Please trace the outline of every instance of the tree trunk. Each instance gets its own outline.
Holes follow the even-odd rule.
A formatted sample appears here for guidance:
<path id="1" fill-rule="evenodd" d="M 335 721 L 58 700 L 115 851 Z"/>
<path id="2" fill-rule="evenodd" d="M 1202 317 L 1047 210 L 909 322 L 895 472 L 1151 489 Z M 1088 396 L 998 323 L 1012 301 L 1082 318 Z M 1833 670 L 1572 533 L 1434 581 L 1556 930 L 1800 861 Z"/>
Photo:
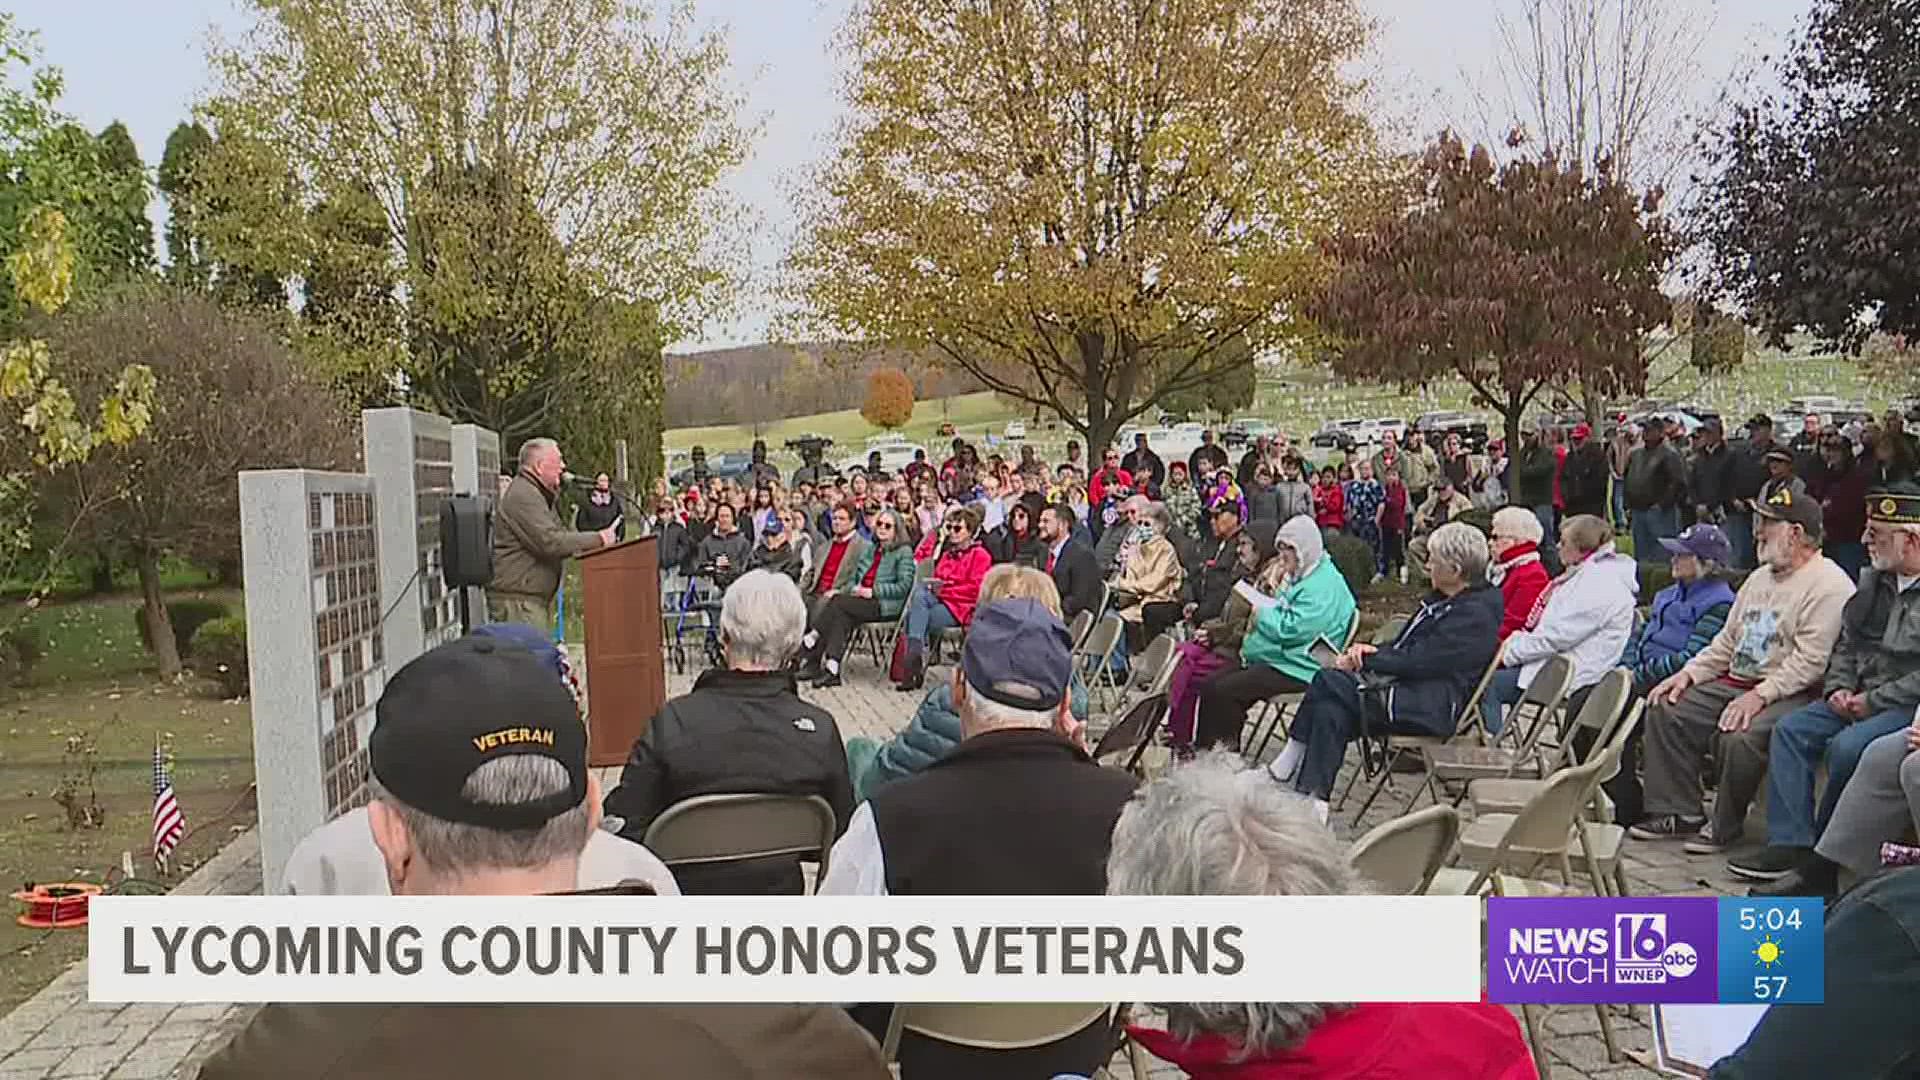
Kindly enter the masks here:
<path id="1" fill-rule="evenodd" d="M 147 622 L 154 654 L 162 677 L 172 679 L 180 674 L 182 665 L 176 639 L 167 612 L 161 588 L 157 552 L 150 548 L 137 549 L 135 556 L 143 604 L 143 615 Z"/>

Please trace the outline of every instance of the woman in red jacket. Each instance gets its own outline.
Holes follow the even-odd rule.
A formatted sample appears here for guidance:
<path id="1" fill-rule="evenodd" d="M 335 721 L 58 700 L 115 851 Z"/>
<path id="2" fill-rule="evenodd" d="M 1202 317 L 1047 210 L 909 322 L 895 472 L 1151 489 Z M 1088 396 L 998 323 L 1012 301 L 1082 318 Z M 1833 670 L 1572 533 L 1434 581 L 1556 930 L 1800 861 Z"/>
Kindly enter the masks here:
<path id="1" fill-rule="evenodd" d="M 921 689 L 924 680 L 926 644 L 932 632 L 969 626 L 981 583 L 993 562 L 988 551 L 978 540 L 978 518 L 971 508 L 961 507 L 950 510 L 944 520 L 939 554 L 932 577 L 916 586 L 908 599 L 905 614 L 905 678 L 895 686 L 901 692 Z"/>
<path id="2" fill-rule="evenodd" d="M 1199 1080 L 1531 1080 L 1538 1074 L 1514 1016 L 1501 1006 L 1479 1003 L 1371 1003 L 1343 1005 L 1292 1002 L 1164 1003 L 1169 1030 L 1129 1027 L 1138 1044 Z M 1370 890 L 1347 861 L 1345 848 L 1319 820 L 1307 800 L 1295 797 L 1260 772 L 1248 773 L 1237 754 L 1223 750 L 1206 755 L 1140 788 L 1122 810 L 1113 834 L 1107 868 L 1108 895 L 1356 895 Z"/>
<path id="3" fill-rule="evenodd" d="M 1330 465 L 1321 470 L 1318 482 L 1312 488 L 1316 524 L 1324 530 L 1341 531 L 1345 525 L 1344 491 L 1335 471 Z"/>
<path id="4" fill-rule="evenodd" d="M 1489 546 L 1494 558 L 1488 570 L 1488 580 L 1502 590 L 1504 613 L 1499 635 L 1501 641 L 1524 627 L 1539 597 L 1549 584 L 1550 576 L 1541 561 L 1539 547 L 1544 535 L 1539 520 L 1531 511 L 1518 507 L 1505 507 L 1495 513 L 1492 519 Z"/>

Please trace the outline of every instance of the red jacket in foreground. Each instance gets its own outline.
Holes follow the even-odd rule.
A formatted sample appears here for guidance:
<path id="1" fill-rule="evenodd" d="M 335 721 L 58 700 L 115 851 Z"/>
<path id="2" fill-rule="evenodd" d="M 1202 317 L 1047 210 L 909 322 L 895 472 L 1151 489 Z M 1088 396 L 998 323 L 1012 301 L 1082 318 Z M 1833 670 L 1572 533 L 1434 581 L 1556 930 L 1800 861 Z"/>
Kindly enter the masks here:
<path id="1" fill-rule="evenodd" d="M 1538 1074 L 1514 1016 L 1499 1005 L 1448 1003 L 1394 1004 L 1358 1004 L 1329 1016 L 1296 1048 L 1269 1055 L 1236 1062 L 1237 1045 L 1215 1035 L 1185 1044 L 1167 1032 L 1130 1026 L 1129 1034 L 1149 1052 L 1180 1067 L 1195 1080 L 1535 1080 Z"/>

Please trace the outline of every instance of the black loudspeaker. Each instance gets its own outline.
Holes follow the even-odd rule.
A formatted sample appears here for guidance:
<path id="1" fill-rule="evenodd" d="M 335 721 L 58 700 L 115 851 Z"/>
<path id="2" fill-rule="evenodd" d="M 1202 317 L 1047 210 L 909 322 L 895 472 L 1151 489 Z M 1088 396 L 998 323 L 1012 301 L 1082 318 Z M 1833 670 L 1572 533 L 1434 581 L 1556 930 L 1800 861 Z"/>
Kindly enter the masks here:
<path id="1" fill-rule="evenodd" d="M 450 588 L 488 585 L 493 577 L 493 529 L 491 502 L 472 495 L 453 495 L 442 504 L 440 519 L 441 563 L 444 582 Z"/>

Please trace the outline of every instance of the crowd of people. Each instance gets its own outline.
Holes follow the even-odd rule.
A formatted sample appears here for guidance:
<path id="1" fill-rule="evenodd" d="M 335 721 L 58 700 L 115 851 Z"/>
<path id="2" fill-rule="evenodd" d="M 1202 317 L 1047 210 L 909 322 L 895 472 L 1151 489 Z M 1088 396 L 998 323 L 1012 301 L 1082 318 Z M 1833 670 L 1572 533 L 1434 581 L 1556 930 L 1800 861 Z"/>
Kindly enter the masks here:
<path id="1" fill-rule="evenodd" d="M 1209 436 L 1187 461 L 1163 462 L 1144 438 L 1089 470 L 1072 444 L 1063 463 L 985 458 L 957 439 L 950 459 L 837 477 L 813 462 L 783 486 L 756 445 L 754 485 L 712 479 L 656 492 L 641 530 L 658 537 L 663 564 L 718 586 L 718 662 L 655 717 L 605 794 L 585 767 L 583 729 L 564 666 L 540 632 L 502 625 L 427 653 L 390 680 L 369 750 L 373 805 L 316 832 L 288 863 L 287 886 L 298 892 L 796 894 L 806 887 L 801 855 L 667 868 L 644 848 L 649 825 L 684 798 L 730 792 L 820 796 L 834 813 L 837 838 L 816 889 L 823 895 L 1306 895 L 1366 892 L 1327 825 L 1329 798 L 1352 743 L 1396 733 L 1450 735 L 1483 673 L 1493 671 L 1481 723 L 1494 732 L 1550 656 L 1570 659 L 1570 709 L 1609 671 L 1624 666 L 1651 709 L 1610 792 L 1633 837 L 1718 853 L 1762 895 L 1832 895 L 1920 818 L 1920 518 L 1910 452 L 1812 447 L 1824 472 L 1751 436 L 1770 472 L 1754 493 L 1691 503 L 1733 451 L 1706 434 L 1686 461 L 1657 426 L 1594 438 L 1583 426 L 1531 432 L 1514 461 L 1446 441 L 1437 455 L 1416 436 L 1317 471 L 1282 439 L 1260 440 L 1235 463 Z M 1431 1078 L 1533 1075 L 1514 1016 L 1492 1005 L 1165 1004 L 1165 1029 L 1132 1028 L 1136 1041 L 1195 1076 L 1327 1075 L 1365 1060 Z M 740 1012 L 690 1005 L 644 1020 L 704 1033 L 674 1059 L 675 1075 L 752 1075 L 879 1077 L 889 1005 L 786 1007 Z M 1092 760 L 1086 741 L 1088 694 L 1069 623 L 1112 611 L 1134 650 L 1167 633 L 1177 639 L 1165 735 L 1180 763 L 1148 784 Z M 386 1009 L 375 1024 L 312 1006 L 273 1006 L 206 1073 L 234 1077 L 323 1037 L 354 1075 L 377 1075 L 376 1050 L 437 1022 L 432 1009 Z M 1114 1019 L 1104 1012 L 1064 1039 L 1019 1051 L 971 1049 L 906 1033 L 897 1058 L 906 1078 L 1092 1075 L 1115 1047 Z M 855 630 L 880 624 L 897 644 L 889 677 L 921 698 L 891 739 L 844 738 L 820 688 L 839 684 Z M 1424 591 L 1401 627 L 1376 643 L 1355 642 L 1355 591 L 1327 551 L 1334 531 L 1368 542 L 1378 576 L 1418 575 Z M 512 1047 L 487 1034 L 462 1047 L 470 1060 L 534 1061 L 593 1020 L 550 1005 L 551 1023 L 474 1025 L 517 1033 Z M 1301 702 L 1276 757 L 1252 768 L 1237 753 L 1249 708 L 1286 692 Z M 1776 1010 L 1717 1076 L 1786 1076 L 1761 1050 L 1822 1021 L 1814 1010 Z M 529 444 L 519 477 L 553 516 L 552 444 Z M 1829 995 L 1890 962 L 1864 947 L 1828 965 Z M 554 519 L 538 542 L 561 557 L 610 540 Z M 532 718 L 564 737 L 495 745 L 468 735 Z M 1858 511 L 1862 570 L 1848 571 L 1826 523 Z M 1624 531 L 1641 561 L 1666 558 L 1673 581 L 1644 600 Z M 1767 798 L 1767 846 L 1735 852 L 1750 802 Z M 1869 941 L 1877 928 L 1848 899 L 1832 924 Z M 928 676 L 940 638 L 957 638 L 944 676 Z M 1719 777 L 1711 818 L 1704 810 L 1703 773 Z M 1735 510 L 1753 537 L 1744 557 Z M 1888 903 L 1878 883 L 1858 903 Z"/>

